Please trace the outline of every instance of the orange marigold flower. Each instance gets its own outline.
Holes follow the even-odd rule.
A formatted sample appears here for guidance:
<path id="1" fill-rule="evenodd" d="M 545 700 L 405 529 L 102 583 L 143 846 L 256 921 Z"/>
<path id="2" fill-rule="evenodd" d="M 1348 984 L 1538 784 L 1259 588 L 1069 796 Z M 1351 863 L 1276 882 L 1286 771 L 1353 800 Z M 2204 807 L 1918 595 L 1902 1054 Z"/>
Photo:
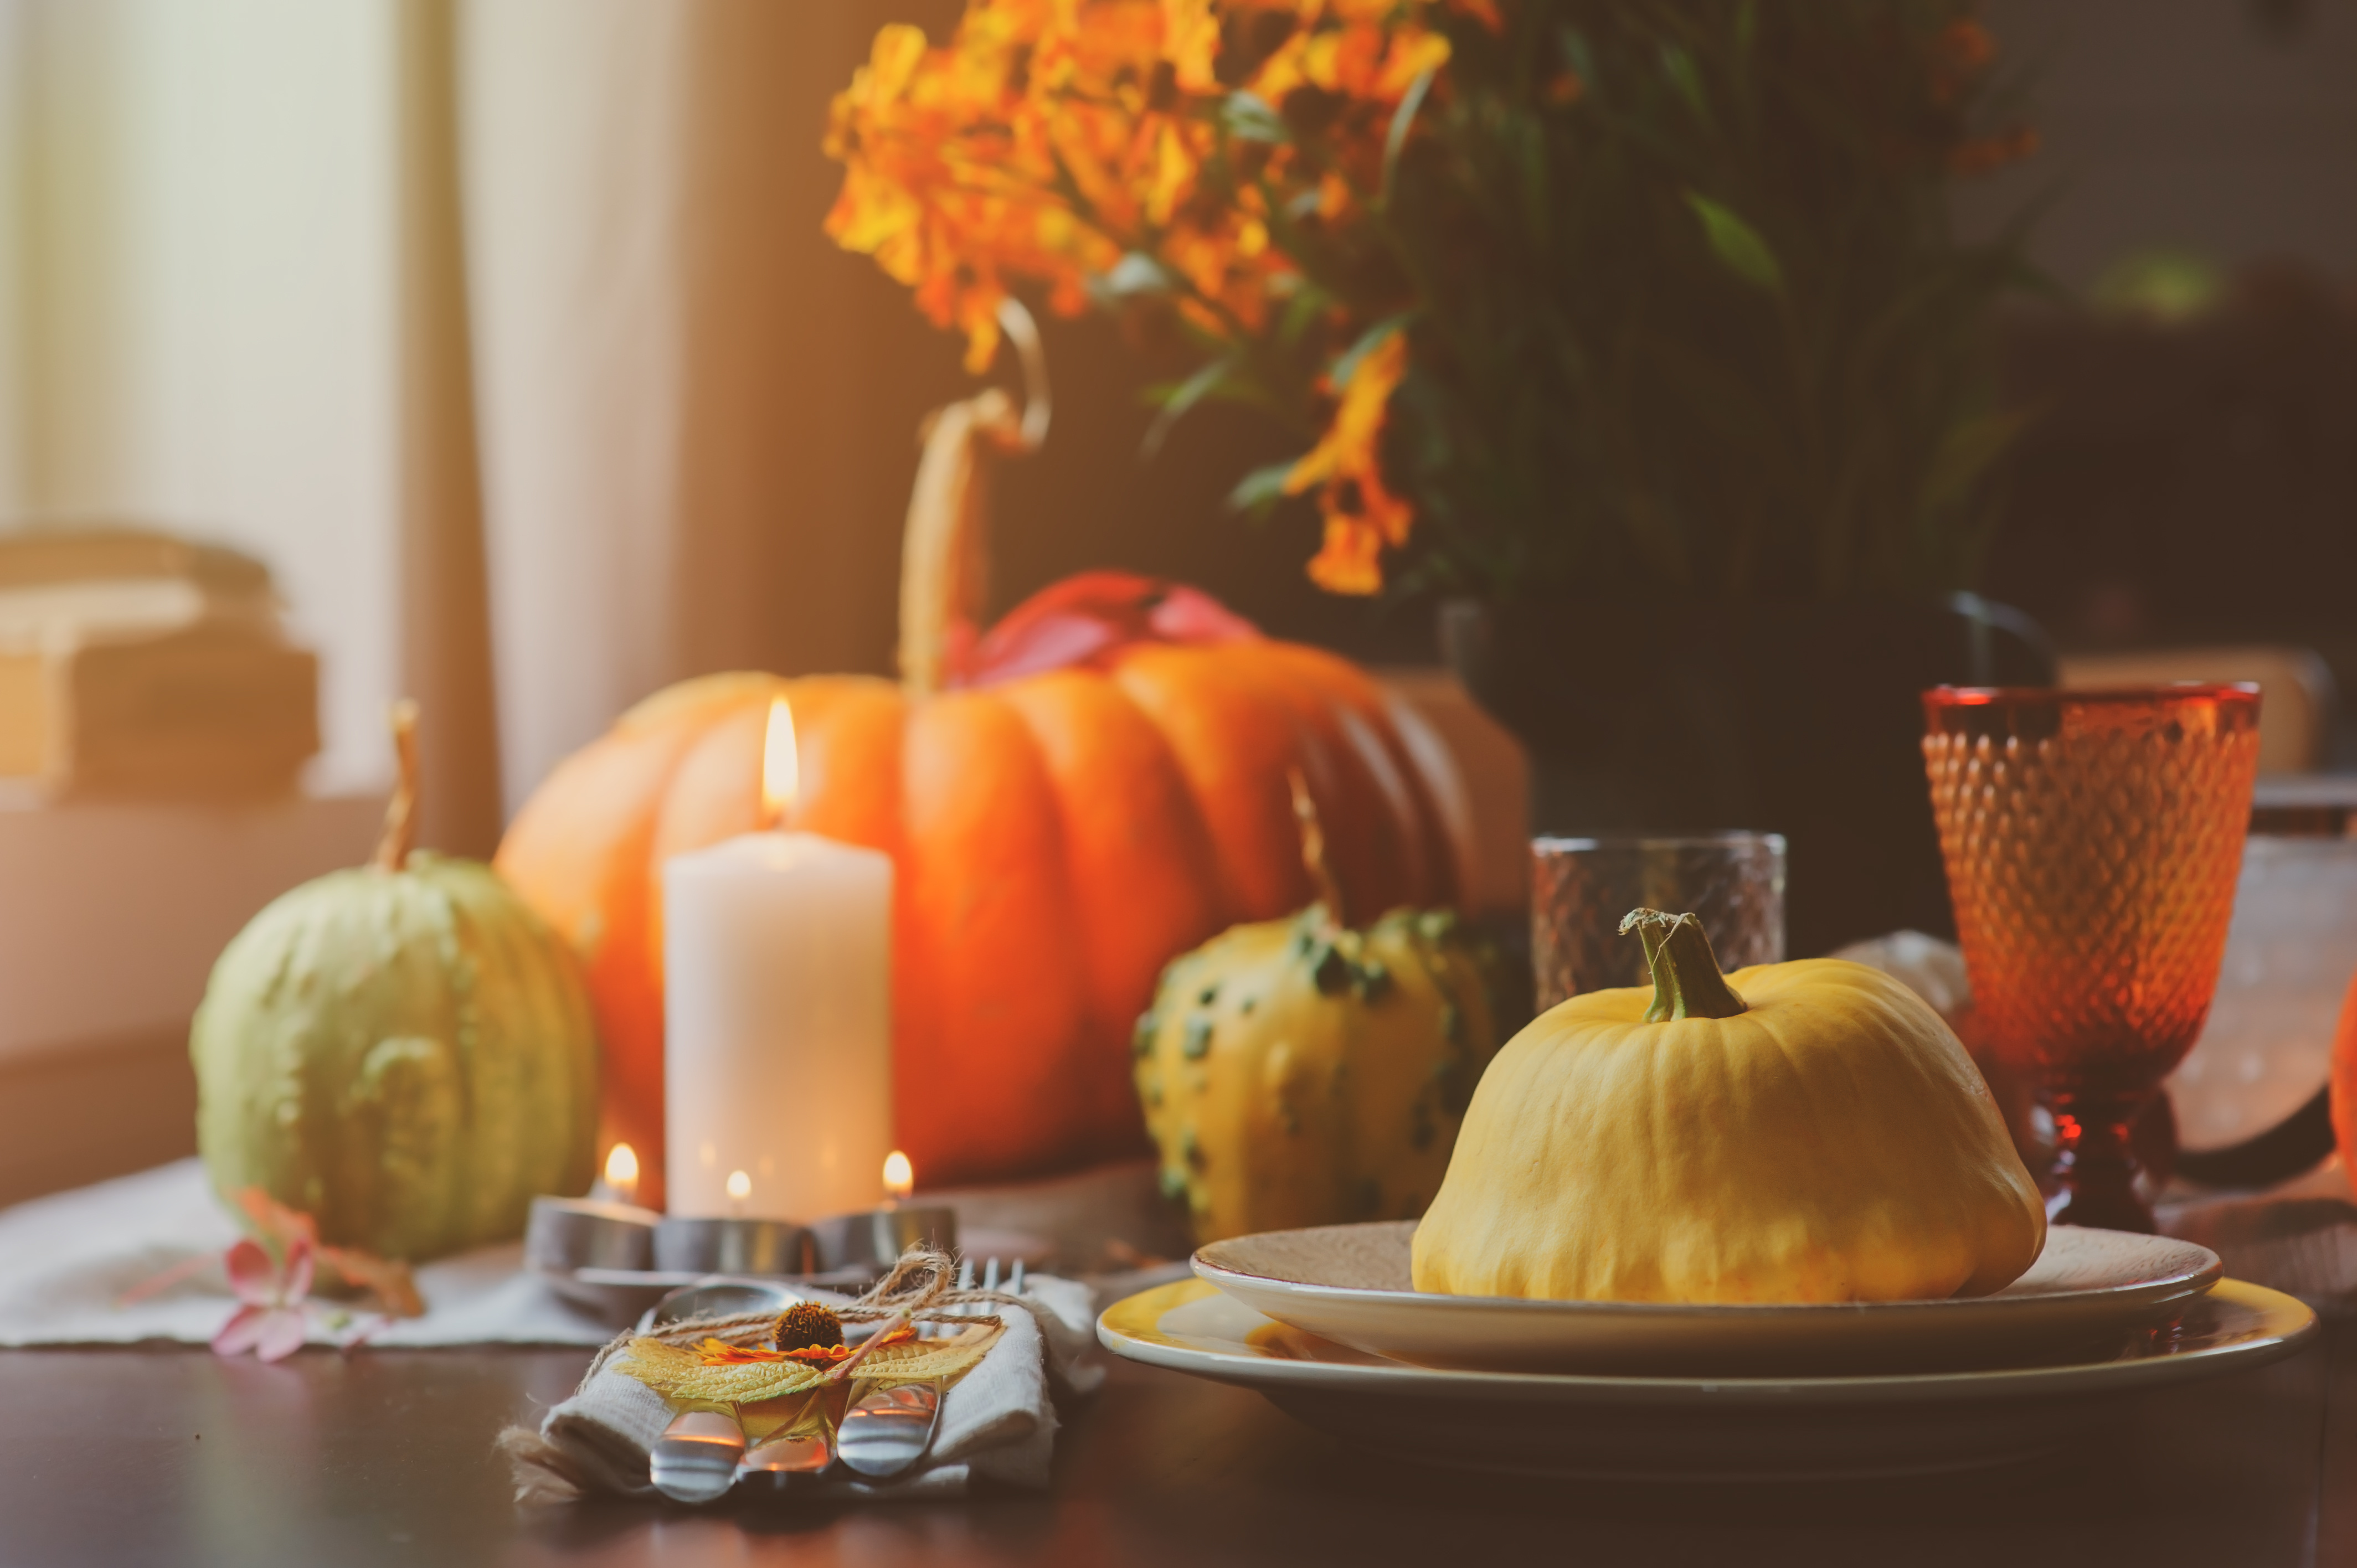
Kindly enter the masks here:
<path id="1" fill-rule="evenodd" d="M 1371 595 L 1381 588 L 1380 552 L 1405 543 L 1414 521 L 1413 508 L 1386 487 L 1381 473 L 1380 443 L 1390 399 L 1406 372 L 1405 333 L 1395 329 L 1361 355 L 1343 387 L 1327 386 L 1340 396 L 1332 421 L 1318 444 L 1294 465 L 1283 481 L 1286 493 L 1298 495 L 1317 487 L 1325 524 L 1323 548 L 1309 564 L 1309 575 L 1319 586 L 1337 594 Z"/>
<path id="2" fill-rule="evenodd" d="M 1215 62 L 1220 41 L 1220 20 L 1212 0 L 1163 0 L 1166 57 L 1172 64 L 1176 88 L 1188 93 L 1209 93 L 1220 91 L 1215 73 Z"/>
<path id="3" fill-rule="evenodd" d="M 985 371 L 999 346 L 998 310 L 1015 286 L 1040 288 L 1056 312 L 1076 315 L 1125 258 L 1143 258 L 1184 320 L 1219 341 L 1262 331 L 1299 288 L 1299 266 L 1272 237 L 1278 215 L 1314 211 L 1330 227 L 1354 221 L 1381 179 L 1385 135 L 1399 102 L 1449 58 L 1448 38 L 1427 24 L 1442 5 L 1500 27 L 1494 0 L 968 0 L 953 34 L 938 48 L 909 26 L 882 28 L 865 64 L 832 104 L 824 148 L 845 166 L 826 232 L 905 285 L 930 320 L 963 335 L 969 369 Z M 1370 445 L 1405 348 L 1389 345 L 1342 390 L 1337 428 L 1369 420 L 1359 457 L 1322 456 L 1321 507 L 1350 539 L 1329 546 L 1312 574 L 1372 592 L 1375 556 L 1405 537 L 1413 512 L 1383 487 Z M 1254 101 L 1286 118 L 1291 138 L 1235 134 L 1230 117 Z M 1222 52 L 1248 33 L 1251 57 L 1221 80 Z M 1236 30 L 1238 16 L 1273 26 Z"/>
<path id="4" fill-rule="evenodd" d="M 1308 564 L 1307 573 L 1314 584 L 1325 591 L 1341 596 L 1368 596 L 1380 591 L 1383 581 L 1380 558 L 1383 543 L 1379 530 L 1360 519 L 1329 512 L 1325 517 L 1321 548 Z"/>
<path id="5" fill-rule="evenodd" d="M 1931 81 L 1932 102 L 1944 106 L 1955 102 L 1996 58 L 1996 47 L 1994 38 L 1976 19 L 1963 16 L 1948 24 L 1933 40 Z"/>
<path id="6" fill-rule="evenodd" d="M 1943 59 L 1951 69 L 1964 74 L 1978 72 L 1993 61 L 1996 52 L 1996 41 L 1984 26 L 1974 17 L 1962 17 L 1951 22 L 1939 35 L 1936 47 Z"/>

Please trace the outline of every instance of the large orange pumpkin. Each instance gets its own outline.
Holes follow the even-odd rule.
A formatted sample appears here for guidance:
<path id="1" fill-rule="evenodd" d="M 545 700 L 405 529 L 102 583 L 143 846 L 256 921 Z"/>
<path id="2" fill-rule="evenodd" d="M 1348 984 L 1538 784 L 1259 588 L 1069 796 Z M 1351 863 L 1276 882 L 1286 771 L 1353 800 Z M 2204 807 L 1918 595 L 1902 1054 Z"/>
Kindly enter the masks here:
<path id="1" fill-rule="evenodd" d="M 1259 636 L 1199 595 L 1100 573 L 1049 591 L 977 642 L 965 612 L 977 583 L 976 444 L 1015 428 L 1006 402 L 989 393 L 936 414 L 911 508 L 902 596 L 902 680 L 717 674 L 654 695 L 554 771 L 519 814 L 497 856 L 498 868 L 583 955 L 606 1048 L 604 1142 L 630 1141 L 658 1181 L 663 1167 L 662 986 L 659 866 L 665 857 L 759 827 L 761 740 L 772 695 L 789 698 L 799 741 L 802 785 L 788 825 L 886 851 L 895 858 L 894 1007 L 897 1134 L 929 1186 L 1015 1176 L 1146 1147 L 1131 1078 L 1129 1038 L 1164 963 L 1233 923 L 1275 918 L 1308 902 L 1286 774 L 1298 767 L 1316 799 L 1350 921 L 1455 902 L 1471 862 L 1462 789 L 1444 746 L 1407 708 L 1342 658 Z M 779 1107 L 780 1115 L 823 1114 L 823 1107 Z"/>

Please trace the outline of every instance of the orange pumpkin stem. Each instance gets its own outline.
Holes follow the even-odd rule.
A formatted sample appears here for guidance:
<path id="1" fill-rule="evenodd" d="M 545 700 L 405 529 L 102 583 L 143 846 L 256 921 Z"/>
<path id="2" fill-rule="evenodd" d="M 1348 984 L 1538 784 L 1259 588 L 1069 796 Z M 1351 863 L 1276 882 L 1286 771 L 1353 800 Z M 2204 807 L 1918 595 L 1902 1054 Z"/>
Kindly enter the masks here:
<path id="1" fill-rule="evenodd" d="M 999 319 L 1023 364 L 1027 400 L 1019 413 L 1007 393 L 996 387 L 933 412 L 922 428 L 923 449 L 904 529 L 898 660 L 904 687 L 914 696 L 941 691 L 953 661 L 975 639 L 989 585 L 985 448 L 1018 455 L 1037 450 L 1045 439 L 1051 409 L 1043 350 L 1034 321 L 1024 307 L 1010 298 L 1000 306 Z"/>
<path id="2" fill-rule="evenodd" d="M 1664 1022 L 1693 1017 L 1725 1018 L 1748 1011 L 1743 999 L 1727 983 L 1701 921 L 1692 913 L 1673 915 L 1641 908 L 1625 916 L 1618 929 L 1624 935 L 1635 929 L 1643 946 L 1655 988 L 1653 1000 L 1645 1015 L 1646 1022 Z"/>
<path id="3" fill-rule="evenodd" d="M 381 838 L 371 863 L 377 869 L 393 873 L 404 868 L 413 846 L 419 785 L 416 732 L 419 714 L 418 703 L 405 697 L 393 703 L 388 713 L 397 761 L 397 780 L 388 807 Z"/>

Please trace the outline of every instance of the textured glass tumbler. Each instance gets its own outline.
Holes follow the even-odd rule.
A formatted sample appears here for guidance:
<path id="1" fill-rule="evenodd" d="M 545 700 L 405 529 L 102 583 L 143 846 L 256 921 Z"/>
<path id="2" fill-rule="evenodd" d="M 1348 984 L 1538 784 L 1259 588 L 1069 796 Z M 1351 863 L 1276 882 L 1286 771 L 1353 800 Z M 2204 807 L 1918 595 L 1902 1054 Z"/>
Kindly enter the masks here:
<path id="1" fill-rule="evenodd" d="M 1924 693 L 1926 774 L 1980 1027 L 2001 1061 L 2033 1084 L 2056 1120 L 2057 1160 L 2046 1184 L 2056 1221 L 2150 1232 L 2154 1217 L 2137 1191 L 2126 1128 L 2200 1035 L 2219 976 L 2247 825 L 2257 757 L 2258 691 L 2249 686 L 2190 685 L 2120 691 L 1943 688 Z"/>
<path id="2" fill-rule="evenodd" d="M 1786 843 L 1778 833 L 1728 832 L 1685 836 L 1540 837 L 1533 841 L 1533 961 L 1540 1012 L 1584 992 L 1651 983 L 1641 943 L 1618 933 L 1621 918 L 1635 908 L 1697 915 L 1724 971 L 1783 959 Z"/>

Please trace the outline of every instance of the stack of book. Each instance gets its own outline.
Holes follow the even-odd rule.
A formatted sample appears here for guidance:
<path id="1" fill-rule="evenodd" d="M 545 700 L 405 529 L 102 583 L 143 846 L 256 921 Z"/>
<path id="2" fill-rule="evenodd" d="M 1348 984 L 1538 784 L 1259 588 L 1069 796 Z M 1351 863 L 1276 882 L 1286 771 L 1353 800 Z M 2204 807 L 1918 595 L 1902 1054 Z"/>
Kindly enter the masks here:
<path id="1" fill-rule="evenodd" d="M 318 749 L 316 657 L 287 641 L 270 575 L 262 563 L 233 551 L 134 529 L 77 529 L 0 533 L 0 779 L 27 781 L 46 798 L 247 800 L 291 793 L 304 762 Z"/>

